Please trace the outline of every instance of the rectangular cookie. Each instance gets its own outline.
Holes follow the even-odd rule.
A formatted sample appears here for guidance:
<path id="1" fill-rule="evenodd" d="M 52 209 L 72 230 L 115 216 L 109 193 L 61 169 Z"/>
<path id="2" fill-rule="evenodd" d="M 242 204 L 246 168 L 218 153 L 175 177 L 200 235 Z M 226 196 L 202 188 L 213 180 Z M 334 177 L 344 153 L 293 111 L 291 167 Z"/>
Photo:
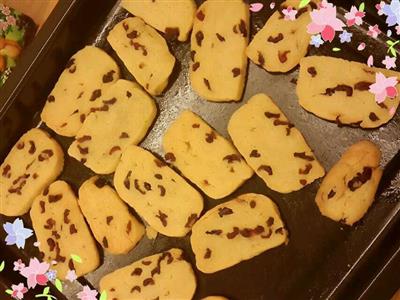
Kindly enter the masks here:
<path id="1" fill-rule="evenodd" d="M 25 133 L 17 142 L 6 157 L 0 168 L 0 214 L 11 216 L 17 216 L 22 215 L 29 211 L 35 197 L 46 187 L 57 178 L 63 169 L 64 161 L 64 154 L 62 149 L 57 142 L 53 139 L 43 130 L 34 128 Z"/>
<path id="2" fill-rule="evenodd" d="M 269 72 L 288 72 L 299 64 L 301 58 L 306 56 L 310 41 L 310 34 L 307 33 L 307 26 L 311 21 L 310 13 L 313 8 L 316 8 L 319 1 L 310 1 L 307 6 L 299 9 L 300 1 L 296 0 L 288 0 L 281 4 L 271 17 L 268 20 L 262 29 L 256 34 L 246 50 L 247 55 L 255 64 L 259 65 Z M 285 20 L 282 10 L 289 8 L 298 10 L 294 20 Z"/>
<path id="3" fill-rule="evenodd" d="M 167 44 L 164 38 L 154 29 L 148 25 L 141 19 L 137 17 L 128 18 L 115 25 L 113 29 L 108 33 L 107 39 L 114 50 L 123 62 L 126 67 L 140 85 L 144 87 L 146 91 L 152 95 L 157 95 L 161 94 L 168 84 L 168 80 L 173 70 L 175 63 L 175 58 L 170 52 Z"/>
<path id="4" fill-rule="evenodd" d="M 114 254 L 123 254 L 127 253 L 134 248 L 136 244 L 140 241 L 145 232 L 144 227 L 134 216 L 130 214 L 126 205 L 119 197 L 114 189 L 108 185 L 105 179 L 97 176 L 94 176 L 84 182 L 79 189 L 79 198 L 78 203 L 83 214 L 91 229 L 95 238 L 107 252 Z"/>
<path id="5" fill-rule="evenodd" d="M 230 0 L 228 5 L 226 2 L 218 0 L 208 0 L 203 3 L 197 11 L 194 23 L 191 39 L 191 53 L 192 63 L 190 69 L 190 78 L 192 87 L 199 95 L 205 99 L 218 102 L 225 101 L 238 101 L 241 99 L 245 83 L 247 70 L 247 58 L 245 53 L 249 37 L 249 6 L 245 1 L 239 0 Z"/>
<path id="6" fill-rule="evenodd" d="M 243 194 L 234 199 L 216 206 L 203 215 L 193 227 L 191 238 L 191 246 L 196 258 L 196 265 L 199 270 L 204 273 L 213 273 L 228 268 L 241 262 L 252 258 L 267 250 L 288 242 L 287 231 L 283 222 L 280 216 L 279 210 L 275 203 L 266 196 L 259 194 Z"/>
<path id="7" fill-rule="evenodd" d="M 363 217 L 372 203 L 382 175 L 382 169 L 379 167 L 380 163 L 381 153 L 378 146 L 366 139 L 354 144 L 345 151 L 340 159 L 332 168 L 324 179 L 317 193 L 315 200 L 319 208 L 321 214 L 335 221 L 339 221 L 348 225 L 352 225 Z"/>
<path id="8" fill-rule="evenodd" d="M 143 19 L 147 24 L 164 33 L 166 38 L 170 40 L 174 40 L 177 39 L 182 42 L 187 40 L 190 31 L 193 25 L 193 21 L 197 6 L 194 0 L 163 1 L 145 0 L 138 1 L 126 0 L 122 0 L 120 5 L 134 15 Z"/>
<path id="9" fill-rule="evenodd" d="M 127 266 L 104 276 L 100 281 L 100 291 L 106 291 L 109 299 L 139 299 L 143 300 L 164 299 L 192 299 L 196 288 L 196 280 L 191 265 L 182 258 L 183 253 L 181 249 L 174 248 L 146 257 Z"/>
<path id="10" fill-rule="evenodd" d="M 114 172 L 122 153 L 127 146 L 133 144 L 138 144 L 145 136 L 148 130 L 153 123 L 157 113 L 157 108 L 153 99 L 146 93 L 135 83 L 125 80 L 118 80 L 111 89 L 107 90 L 98 100 L 103 105 L 97 109 L 93 109 L 91 114 L 87 117 L 83 125 L 76 135 L 75 140 L 70 146 L 68 151 L 69 155 L 82 162 L 88 167 L 98 174 L 108 174 Z"/>
<path id="11" fill-rule="evenodd" d="M 383 103 L 376 103 L 374 94 L 369 91 L 369 86 L 376 82 L 376 73 L 382 73 L 387 77 L 396 77 L 400 81 L 400 73 L 393 71 L 379 68 L 369 67 L 364 64 L 332 57 L 322 56 L 311 56 L 301 59 L 300 66 L 299 76 L 297 84 L 297 94 L 299 99 L 299 103 L 303 108 L 319 117 L 327 120 L 334 121 L 340 126 L 344 124 L 352 126 L 359 126 L 363 128 L 376 128 L 388 122 L 395 115 L 390 112 L 392 109 L 396 110 L 399 104 L 400 96 L 392 99 L 387 98 Z M 400 82 L 396 89 L 400 90 Z"/>
<path id="12" fill-rule="evenodd" d="M 96 245 L 96 243 L 91 234 L 78 205 L 78 202 L 70 186 L 65 181 L 56 181 L 47 188 L 34 200 L 30 214 L 34 231 L 39 243 L 39 248 L 43 256 L 43 261 L 50 262 L 54 260 L 58 263 L 51 266 L 57 273 L 57 277 L 64 280 L 69 270 L 75 270 L 78 277 L 88 273 L 96 269 L 100 263 L 99 254 Z M 81 258 L 81 263 L 76 262 L 72 258 L 72 254 Z"/>
<path id="13" fill-rule="evenodd" d="M 47 99 L 46 103 L 41 114 L 42 119 L 46 125 L 57 133 L 64 136 L 75 136 L 92 108 L 95 108 L 102 105 L 98 100 L 105 90 L 115 82 L 119 77 L 119 68 L 112 58 L 104 51 L 93 46 L 87 46 L 72 56 Z"/>
<path id="14" fill-rule="evenodd" d="M 134 208 L 137 213 L 154 229 L 162 234 L 169 236 L 184 236 L 190 231 L 192 226 L 200 215 L 203 208 L 203 199 L 199 192 L 190 185 L 180 176 L 165 164 L 149 152 L 142 148 L 132 145 L 125 150 L 117 167 L 114 177 L 114 185 L 118 193 L 124 201 Z"/>
<path id="15" fill-rule="evenodd" d="M 247 164 L 232 144 L 212 128 L 196 114 L 190 111 L 183 111 L 178 118 L 170 127 L 166 132 L 163 139 L 163 146 L 166 160 L 170 162 L 182 172 L 184 176 L 194 183 L 205 193 L 210 197 L 214 199 L 219 199 L 228 196 L 253 175 L 253 171 Z"/>
<path id="16" fill-rule="evenodd" d="M 288 193 L 298 190 L 311 183 L 316 179 L 324 176 L 324 170 L 301 134 L 267 95 L 263 94 L 258 94 L 253 97 L 233 114 L 228 125 L 228 131 L 235 145 L 239 151 L 260 178 L 261 177 L 269 188 L 282 193 Z"/>

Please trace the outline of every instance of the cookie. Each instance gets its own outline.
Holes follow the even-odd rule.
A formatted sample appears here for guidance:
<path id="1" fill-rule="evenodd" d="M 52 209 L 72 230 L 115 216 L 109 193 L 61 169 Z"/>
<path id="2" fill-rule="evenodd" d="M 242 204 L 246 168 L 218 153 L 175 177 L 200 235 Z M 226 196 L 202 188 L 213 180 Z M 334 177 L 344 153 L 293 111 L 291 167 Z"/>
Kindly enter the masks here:
<path id="1" fill-rule="evenodd" d="M 269 188 L 282 193 L 287 193 L 298 190 L 311 183 L 318 178 L 324 176 L 324 170 L 303 137 L 301 133 L 286 117 L 283 113 L 267 95 L 263 94 L 258 94 L 253 97 L 233 114 L 228 125 L 228 131 L 235 145 L 239 151 L 260 178 L 261 177 Z"/>
<path id="2" fill-rule="evenodd" d="M 202 97 L 208 100 L 217 102 L 226 101 L 238 101 L 241 99 L 245 83 L 247 70 L 247 59 L 245 51 L 248 44 L 249 34 L 249 8 L 248 4 L 241 0 L 230 0 L 228 6 L 226 2 L 218 0 L 208 0 L 203 3 L 197 11 L 194 23 L 191 39 L 191 55 L 192 61 L 190 69 L 190 78 L 193 89 Z"/>
<path id="3" fill-rule="evenodd" d="M 69 155 L 77 159 L 98 174 L 108 174 L 114 172 L 122 153 L 128 145 L 137 144 L 144 138 L 148 130 L 152 124 L 157 114 L 157 108 L 153 99 L 146 93 L 135 83 L 125 80 L 118 80 L 111 89 L 107 90 L 99 99 L 103 106 L 94 110 L 86 119 L 81 129 L 79 130 L 74 142 L 70 146 L 68 151 Z"/>
<path id="4" fill-rule="evenodd" d="M 198 220 L 192 229 L 191 242 L 192 249 L 195 255 L 197 268 L 204 273 L 213 273 L 228 268 L 241 262 L 252 258 L 267 250 L 278 246 L 288 241 L 287 234 L 284 223 L 281 219 L 278 207 L 266 196 L 259 194 L 244 194 L 234 199 L 214 207 Z"/>
<path id="5" fill-rule="evenodd" d="M 57 264 L 51 266 L 57 273 L 57 277 L 64 280 L 69 270 L 75 270 L 78 277 L 88 273 L 96 269 L 100 263 L 99 255 L 95 241 L 91 235 L 89 229 L 79 208 L 77 199 L 69 185 L 63 181 L 56 181 L 47 188 L 34 200 L 30 214 L 34 231 L 39 243 L 39 248 L 43 256 L 43 261 L 51 262 L 56 260 Z M 81 263 L 73 260 L 72 255 L 80 257 Z"/>
<path id="6" fill-rule="evenodd" d="M 168 84 L 169 77 L 173 70 L 175 63 L 175 58 L 170 52 L 167 44 L 165 40 L 155 29 L 144 23 L 142 19 L 135 17 L 125 19 L 116 25 L 109 33 L 107 39 L 110 44 L 128 70 L 135 78 L 138 83 L 145 88 L 146 91 L 152 95 L 157 95 L 161 94 Z"/>
<path id="7" fill-rule="evenodd" d="M 28 212 L 35 197 L 47 186 L 56 179 L 63 169 L 64 161 L 64 157 L 63 150 L 53 138 L 43 130 L 34 128 L 25 133 L 18 141 L 5 159 L 0 168 L 0 214 L 11 216 L 19 216 Z"/>
<path id="8" fill-rule="evenodd" d="M 324 179 L 317 193 L 315 200 L 320 210 L 321 214 L 333 220 L 341 222 L 348 225 L 352 225 L 363 217 L 372 203 L 382 175 L 382 171 L 379 166 L 380 163 L 381 153 L 378 146 L 368 140 L 363 140 L 353 145 L 345 151 L 341 158 L 332 168 Z"/>
<path id="9" fill-rule="evenodd" d="M 111 86 L 119 77 L 119 68 L 112 58 L 102 50 L 93 46 L 86 46 L 71 57 L 60 77 L 49 96 L 41 114 L 42 119 L 46 125 L 57 133 L 64 136 L 75 136 L 82 125 L 86 117 L 92 109 L 102 105 L 98 100 L 107 88 Z"/>
<path id="10" fill-rule="evenodd" d="M 288 72 L 299 64 L 301 58 L 306 56 L 311 36 L 307 32 L 307 26 L 311 21 L 310 13 L 312 9 L 317 7 L 315 0 L 310 2 L 307 6 L 299 9 L 300 1 L 296 0 L 288 0 L 280 6 L 268 20 L 265 25 L 255 36 L 247 48 L 246 53 L 249 59 L 266 70 L 272 72 Z M 286 20 L 282 11 L 289 7 L 297 10 L 296 20 Z"/>
<path id="11" fill-rule="evenodd" d="M 128 147 L 121 157 L 121 160 L 117 167 L 114 177 L 114 185 L 121 198 L 127 203 L 154 229 L 164 235 L 177 237 L 184 236 L 190 231 L 192 226 L 200 215 L 203 208 L 203 200 L 201 195 L 180 176 L 170 168 L 163 162 L 158 159 L 145 149 L 133 145 Z"/>
<path id="12" fill-rule="evenodd" d="M 400 81 L 400 73 L 384 69 L 368 67 L 367 65 L 361 63 L 325 56 L 311 56 L 302 59 L 300 63 L 300 70 L 297 85 L 297 93 L 300 105 L 305 109 L 321 118 L 336 122 L 340 127 L 344 124 L 355 127 L 370 128 L 376 128 L 388 122 L 395 115 L 390 112 L 392 109 L 396 110 L 399 104 L 400 95 L 393 99 L 388 98 L 382 103 L 376 103 L 374 94 L 369 91 L 369 86 L 376 82 L 376 73 L 382 73 L 387 77 L 396 77 Z M 400 91 L 400 82 L 396 88 Z"/>
<path id="13" fill-rule="evenodd" d="M 206 194 L 211 198 L 218 199 L 228 196 L 253 175 L 253 171 L 246 163 L 239 153 L 229 141 L 223 137 L 198 116 L 194 113 L 190 111 L 183 111 L 178 118 L 170 127 L 166 132 L 163 139 L 163 148 L 165 153 L 165 158 L 181 171 L 185 177 L 195 184 Z"/>
<path id="14" fill-rule="evenodd" d="M 113 188 L 109 186 L 104 178 L 94 176 L 83 183 L 79 190 L 79 198 L 78 203 L 82 212 L 86 219 L 96 240 L 101 244 L 105 251 L 114 254 L 121 254 L 128 253 L 140 240 L 145 232 L 144 227 L 135 217 L 130 214 L 126 205 L 119 197 Z"/>
<path id="15" fill-rule="evenodd" d="M 177 39 L 182 42 L 187 40 L 190 30 L 192 29 L 194 16 L 196 11 L 196 4 L 194 0 L 164 1 L 143 0 L 139 1 L 126 0 L 122 0 L 120 5 L 134 15 L 143 19 L 145 22 L 161 32 L 165 33 L 165 37 L 170 40 L 174 40 Z"/>
<path id="16" fill-rule="evenodd" d="M 196 288 L 196 280 L 191 265 L 182 258 L 182 250 L 174 248 L 167 251 L 149 256 L 137 261 L 130 265 L 115 271 L 103 277 L 100 281 L 100 290 L 105 290 L 109 299 L 139 299 L 143 300 L 162 299 L 192 299 Z"/>

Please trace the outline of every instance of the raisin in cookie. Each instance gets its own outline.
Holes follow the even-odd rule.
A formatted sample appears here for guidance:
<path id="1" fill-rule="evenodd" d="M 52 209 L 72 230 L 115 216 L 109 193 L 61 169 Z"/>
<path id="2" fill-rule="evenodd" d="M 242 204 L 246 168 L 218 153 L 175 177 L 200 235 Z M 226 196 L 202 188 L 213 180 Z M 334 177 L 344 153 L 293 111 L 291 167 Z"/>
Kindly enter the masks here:
<path id="1" fill-rule="evenodd" d="M 105 179 L 95 176 L 85 181 L 81 186 L 79 190 L 79 198 L 78 203 L 96 239 L 106 251 L 115 254 L 123 254 L 129 252 L 140 240 L 144 234 L 144 227 L 135 217 L 130 214 L 126 205 L 119 197 L 113 188 L 108 185 Z"/>
<path id="2" fill-rule="evenodd" d="M 240 152 L 259 177 L 263 179 L 268 187 L 276 191 L 283 193 L 287 193 L 298 190 L 311 183 L 318 178 L 324 176 L 324 169 L 318 161 L 299 130 L 289 121 L 283 113 L 267 95 L 263 94 L 259 94 L 254 96 L 244 105 L 233 114 L 228 125 L 228 131 L 235 145 Z"/>
<path id="3" fill-rule="evenodd" d="M 396 77 L 400 81 L 400 73 L 384 69 L 374 68 L 361 63 L 331 57 L 321 56 L 310 56 L 302 59 L 300 63 L 300 70 L 297 85 L 297 93 L 300 105 L 305 109 L 324 119 L 334 121 L 339 125 L 346 124 L 352 126 L 360 126 L 364 128 L 376 128 L 388 122 L 394 115 L 390 111 L 398 107 L 400 99 L 400 95 L 392 99 L 387 98 L 383 103 L 376 103 L 374 94 L 369 91 L 370 85 L 376 82 L 376 73 L 382 73 L 387 77 Z M 396 88 L 400 90 L 400 83 L 399 83 Z"/>
<path id="4" fill-rule="evenodd" d="M 201 189 L 210 197 L 216 199 L 222 198 L 230 194 L 253 175 L 253 171 L 230 142 L 219 134 L 197 115 L 190 111 L 184 111 L 170 127 L 164 136 L 163 141 L 163 146 L 165 154 L 165 158 L 181 171 L 185 177 L 186 177 Z"/>
<path id="5" fill-rule="evenodd" d="M 161 94 L 168 84 L 169 77 L 173 70 L 175 63 L 175 58 L 170 52 L 167 44 L 165 40 L 155 29 L 144 23 L 142 19 L 135 17 L 125 19 L 116 25 L 110 32 L 107 39 L 114 50 L 123 62 L 127 69 L 135 78 L 140 85 L 144 87 L 146 91 L 152 95 L 157 95 Z"/>
<path id="6" fill-rule="evenodd" d="M 241 262 L 241 261 L 250 259 L 271 248 L 276 247 L 288 241 L 285 226 L 281 219 L 279 211 L 275 203 L 265 196 L 260 194 L 244 194 L 232 200 L 219 205 L 210 210 L 193 226 L 191 238 L 191 245 L 196 258 L 196 264 L 198 269 L 204 273 L 213 273 L 228 268 Z"/>
<path id="7" fill-rule="evenodd" d="M 317 7 L 315 0 L 310 2 L 306 7 L 298 8 L 300 1 L 296 0 L 288 0 L 282 4 L 278 9 L 268 20 L 265 25 L 255 36 L 249 45 L 246 51 L 248 57 L 256 64 L 271 72 L 288 72 L 299 64 L 301 58 L 306 55 L 310 40 L 310 36 L 307 32 L 306 26 L 311 22 L 310 13 L 312 9 Z M 289 7 L 298 10 L 294 20 L 285 20 L 282 10 Z"/>
<path id="8" fill-rule="evenodd" d="M 105 90 L 113 84 L 119 77 L 119 68 L 112 58 L 104 51 L 93 46 L 86 46 L 71 57 L 60 77 L 49 96 L 42 112 L 41 117 L 47 126 L 59 134 L 65 136 L 75 136 L 82 125 L 86 117 L 92 109 L 102 105 L 99 98 Z"/>
<path id="9" fill-rule="evenodd" d="M 59 278 L 64 279 L 67 274 L 68 270 L 75 270 L 78 277 L 88 273 L 96 269 L 100 263 L 99 255 L 95 241 L 91 235 L 89 229 L 79 208 L 77 199 L 69 185 L 63 181 L 56 181 L 47 188 L 34 200 L 30 214 L 33 226 L 37 239 L 40 243 L 39 248 L 44 255 L 43 260 L 48 262 L 55 261 L 58 263 L 51 267 L 56 271 Z M 81 263 L 75 262 L 70 255 L 76 255 L 80 257 L 82 261 Z"/>
<path id="10" fill-rule="evenodd" d="M 199 216 L 203 208 L 203 200 L 201 195 L 180 176 L 170 168 L 163 162 L 158 159 L 145 149 L 134 146 L 129 146 L 123 154 L 114 176 L 114 184 L 117 191 L 123 200 L 136 210 L 136 211 L 152 228 L 161 233 L 168 236 L 184 236 L 189 232 Z"/>
<path id="11" fill-rule="evenodd" d="M 196 4 L 194 0 L 167 1 L 163 0 L 159 1 L 149 0 L 134 1 L 130 0 L 122 0 L 120 5 L 134 15 L 143 19 L 145 22 L 161 32 L 165 33 L 165 37 L 170 40 L 178 39 L 180 41 L 186 41 L 190 31 L 192 29 L 194 16 L 196 11 Z"/>
<path id="12" fill-rule="evenodd" d="M 379 148 L 373 143 L 369 141 L 363 140 L 349 147 L 337 163 L 332 168 L 324 179 L 320 187 L 316 196 L 316 202 L 322 215 L 336 221 L 351 225 L 362 218 L 372 203 L 380 180 L 382 175 L 382 171 L 379 166 L 381 155 Z"/>
<path id="13" fill-rule="evenodd" d="M 47 186 L 56 179 L 63 169 L 64 161 L 64 154 L 59 144 L 44 131 L 36 128 L 30 130 L 21 137 L 5 159 L 0 168 L 0 214 L 11 216 L 17 216 L 22 215 L 28 212 L 35 197 Z"/>
<path id="14" fill-rule="evenodd" d="M 226 101 L 239 101 L 242 95 L 245 83 L 247 68 L 247 59 L 245 51 L 248 43 L 249 33 L 249 8 L 245 1 L 239 0 L 230 0 L 228 6 L 224 1 L 214 0 L 208 0 L 203 3 L 197 11 L 191 38 L 191 54 L 192 62 L 190 70 L 190 78 L 193 89 L 202 97 L 208 100 L 217 102 Z"/>
<path id="15" fill-rule="evenodd" d="M 135 262 L 130 265 L 115 271 L 103 277 L 100 281 L 100 290 L 106 290 L 109 299 L 139 299 L 143 300 L 164 299 L 192 299 L 196 288 L 196 280 L 191 265 L 182 258 L 182 250 L 174 248 L 167 251 L 149 256 Z"/>
<path id="16" fill-rule="evenodd" d="M 102 107 L 96 109 L 88 116 L 68 150 L 69 155 L 79 160 L 98 174 L 108 174 L 114 172 L 122 153 L 128 145 L 137 144 L 142 140 L 155 119 L 157 112 L 157 108 L 153 99 L 146 93 L 135 83 L 125 80 L 118 80 L 111 89 L 107 90 L 99 100 L 103 103 Z"/>

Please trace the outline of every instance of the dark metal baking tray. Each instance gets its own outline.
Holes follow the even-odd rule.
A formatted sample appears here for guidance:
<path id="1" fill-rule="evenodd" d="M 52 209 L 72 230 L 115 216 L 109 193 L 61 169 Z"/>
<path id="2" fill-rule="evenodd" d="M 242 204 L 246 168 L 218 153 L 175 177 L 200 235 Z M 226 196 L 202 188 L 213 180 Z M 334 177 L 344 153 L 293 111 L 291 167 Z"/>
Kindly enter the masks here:
<path id="1" fill-rule="evenodd" d="M 396 114 L 392 121 L 378 129 L 368 130 L 346 127 L 340 128 L 305 111 L 299 106 L 295 92 L 295 80 L 298 70 L 285 74 L 270 74 L 250 63 L 246 90 L 241 103 L 211 103 L 199 98 L 193 91 L 188 81 L 189 43 L 170 42 L 170 49 L 177 59 L 177 64 L 171 79 L 170 85 L 162 97 L 156 97 L 160 114 L 154 126 L 141 145 L 159 155 L 163 154 L 160 144 L 163 133 L 182 109 L 188 108 L 199 114 L 222 134 L 228 138 L 226 126 L 231 114 L 254 94 L 264 92 L 271 96 L 288 117 L 302 132 L 324 167 L 329 170 L 348 146 L 361 139 L 368 138 L 381 146 L 384 175 L 375 202 L 364 218 L 353 227 L 342 225 L 321 216 L 314 202 L 314 197 L 319 185 L 320 180 L 299 191 L 288 194 L 280 194 L 268 189 L 259 178 L 253 177 L 227 199 L 213 200 L 205 197 L 205 208 L 208 209 L 236 195 L 248 192 L 262 193 L 272 198 L 279 206 L 290 233 L 289 245 L 273 249 L 231 268 L 209 275 L 196 271 L 198 286 L 195 299 L 214 294 L 224 295 L 232 299 L 351 299 L 359 297 L 368 287 L 388 258 L 394 255 L 399 246 L 400 202 L 400 113 Z M 124 78 L 133 79 L 105 40 L 108 31 L 119 21 L 130 15 L 118 6 L 117 1 L 61 0 L 43 28 L 0 93 L 0 161 L 4 158 L 19 136 L 31 127 L 39 126 L 49 131 L 66 151 L 72 139 L 59 136 L 40 123 L 39 115 L 47 96 L 57 80 L 70 56 L 87 44 L 95 44 L 108 52 L 119 63 Z M 194 267 L 194 260 L 188 237 L 179 239 L 158 235 L 156 240 L 143 239 L 137 247 L 127 255 L 105 255 L 101 266 L 94 272 L 80 279 L 78 284 L 67 284 L 64 296 L 69 299 L 81 288 L 79 284 L 88 284 L 97 288 L 101 276 L 145 256 L 173 247 L 181 247 Z M 373 53 L 377 60 L 385 55 L 385 40 L 369 40 L 364 29 L 354 28 L 353 42 L 348 45 L 326 45 L 317 50 L 312 49 L 309 55 L 324 54 L 365 62 L 369 54 Z M 91 176 L 92 172 L 73 159 L 66 156 L 65 168 L 60 178 L 70 183 L 76 191 L 84 180 Z M 23 252 L 4 245 L 4 232 L 0 229 L 0 258 L 11 262 L 19 256 L 25 259 L 38 254 L 31 240 Z M 272 12 L 268 7 L 269 1 L 264 1 L 266 8 L 258 13 L 252 13 L 252 35 L 261 28 Z M 383 285 L 384 289 L 379 295 L 392 295 L 400 281 L 393 280 Z M 9 271 L 0 276 L 0 290 L 15 280 L 13 272 Z M 368 39 L 367 48 L 361 52 L 356 50 L 358 43 Z M 336 1 L 338 5 L 348 9 L 351 1 Z M 331 47 L 340 46 L 343 51 L 332 53 Z M 12 219 L 0 216 L 0 224 Z M 29 216 L 24 216 L 25 223 L 30 224 Z"/>

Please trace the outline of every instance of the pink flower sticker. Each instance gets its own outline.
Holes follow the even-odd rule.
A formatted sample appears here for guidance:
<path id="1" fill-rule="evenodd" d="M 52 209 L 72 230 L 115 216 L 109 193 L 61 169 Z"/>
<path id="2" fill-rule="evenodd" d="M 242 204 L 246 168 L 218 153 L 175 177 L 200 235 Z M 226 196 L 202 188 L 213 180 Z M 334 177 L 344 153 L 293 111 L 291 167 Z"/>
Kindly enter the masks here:
<path id="1" fill-rule="evenodd" d="M 336 7 L 329 3 L 325 0 L 323 0 L 321 4 L 319 9 L 314 9 L 310 14 L 312 21 L 307 27 L 307 32 L 310 34 L 318 34 L 320 33 L 324 41 L 330 41 L 330 42 L 334 39 L 336 31 L 343 31 L 343 28 L 345 25 L 341 20 L 336 17 Z"/>
<path id="2" fill-rule="evenodd" d="M 376 82 L 369 87 L 369 91 L 375 95 L 375 102 L 380 103 L 384 102 L 387 97 L 392 99 L 396 97 L 398 93 L 396 86 L 398 82 L 396 77 L 390 77 L 386 78 L 384 74 L 380 72 L 376 73 Z"/>
<path id="3" fill-rule="evenodd" d="M 286 7 L 288 8 L 282 10 L 282 12 L 284 15 L 284 20 L 289 20 L 294 21 L 296 18 L 297 12 L 298 11 L 290 6 Z"/>
<path id="4" fill-rule="evenodd" d="M 77 297 L 81 300 L 97 300 L 97 297 L 96 297 L 98 293 L 96 290 L 92 290 L 88 287 L 90 286 L 85 285 L 83 288 L 83 291 L 79 292 L 77 295 Z"/>
<path id="5" fill-rule="evenodd" d="M 377 10 L 378 15 L 380 16 L 384 14 L 383 9 L 383 8 L 385 4 L 384 0 L 383 2 L 382 0 L 380 3 L 375 5 L 375 7 Z"/>
<path id="6" fill-rule="evenodd" d="M 14 283 L 11 287 L 12 291 L 11 297 L 12 297 L 19 300 L 24 298 L 24 295 L 28 290 L 24 285 L 23 283 L 19 283 L 18 285 L 14 285 Z"/>
<path id="7" fill-rule="evenodd" d="M 47 279 L 46 273 L 48 270 L 50 265 L 47 263 L 40 263 L 40 261 L 36 258 L 32 258 L 34 259 L 30 259 L 30 261 L 29 266 L 26 267 L 20 271 L 21 275 L 27 278 L 27 282 L 28 288 L 35 288 L 37 284 L 40 285 L 45 286 L 48 281 L 48 277 Z"/>
<path id="8" fill-rule="evenodd" d="M 392 69 L 396 68 L 396 57 L 385 56 L 385 58 L 382 62 L 383 65 L 385 65 L 386 69 Z"/>
<path id="9" fill-rule="evenodd" d="M 70 281 L 71 282 L 75 281 L 77 278 L 77 276 L 75 270 L 68 270 L 66 277 L 66 279 Z"/>
<path id="10" fill-rule="evenodd" d="M 24 269 L 25 268 L 25 264 L 23 263 L 21 259 L 19 259 L 13 263 L 14 265 L 14 266 L 13 270 L 16 271 L 20 271 Z"/>
<path id="11" fill-rule="evenodd" d="M 351 27 L 352 26 L 356 24 L 356 25 L 360 25 L 364 22 L 363 21 L 362 19 L 365 17 L 365 13 L 360 11 L 354 6 L 352 6 L 350 12 L 346 13 L 345 15 L 347 26 Z"/>
<path id="12" fill-rule="evenodd" d="M 9 7 L 3 4 L 0 4 L 0 10 L 2 13 L 3 14 L 6 16 L 10 15 L 11 11 Z"/>
<path id="13" fill-rule="evenodd" d="M 396 31 L 396 34 L 400 35 L 400 25 L 399 25 L 395 27 Z"/>
<path id="14" fill-rule="evenodd" d="M 381 32 L 381 31 L 378 26 L 378 25 L 373 25 L 375 26 L 369 26 L 369 29 L 367 33 L 368 35 L 374 38 L 377 38 L 378 36 Z"/>
<path id="15" fill-rule="evenodd" d="M 250 4 L 250 11 L 254 12 L 258 12 L 261 11 L 264 5 L 261 3 L 254 3 Z"/>

